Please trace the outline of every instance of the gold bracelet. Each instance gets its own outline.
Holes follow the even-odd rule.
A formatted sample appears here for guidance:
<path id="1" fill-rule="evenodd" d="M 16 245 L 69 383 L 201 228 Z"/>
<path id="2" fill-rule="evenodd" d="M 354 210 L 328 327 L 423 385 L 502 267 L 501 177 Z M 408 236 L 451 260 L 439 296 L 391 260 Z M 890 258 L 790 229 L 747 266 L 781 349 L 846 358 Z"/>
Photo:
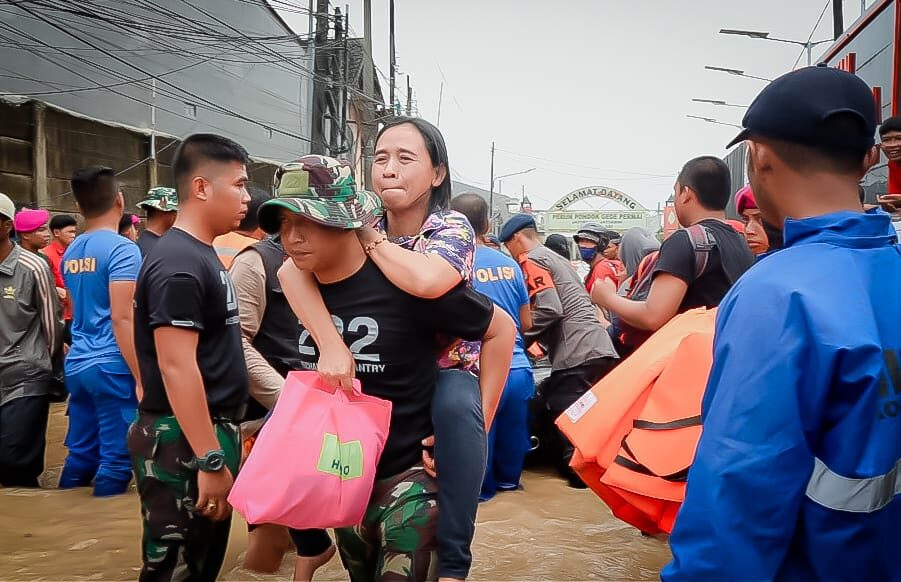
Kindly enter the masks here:
<path id="1" fill-rule="evenodd" d="M 382 237 L 374 241 L 366 243 L 363 247 L 364 251 L 367 256 L 370 256 L 376 247 L 381 244 L 387 242 L 387 237 Z"/>

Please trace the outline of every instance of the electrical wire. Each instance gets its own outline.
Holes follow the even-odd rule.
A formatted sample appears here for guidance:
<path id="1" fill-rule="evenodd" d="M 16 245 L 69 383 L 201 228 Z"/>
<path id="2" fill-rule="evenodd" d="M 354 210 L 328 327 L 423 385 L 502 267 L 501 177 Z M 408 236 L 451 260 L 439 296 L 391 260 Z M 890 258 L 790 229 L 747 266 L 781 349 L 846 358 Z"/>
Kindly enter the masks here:
<path id="1" fill-rule="evenodd" d="M 271 127 L 273 123 L 266 124 L 217 104 L 191 91 L 182 88 L 164 79 L 157 79 L 162 83 L 195 99 L 199 102 L 213 108 L 213 110 L 259 126 L 263 128 L 292 138 L 311 143 L 310 139 L 295 133 L 275 127 Z M 153 76 L 144 69 L 117 56 L 89 41 L 78 37 L 65 28 L 37 14 L 36 16 L 54 28 L 89 46 L 93 47 L 101 53 L 124 65 L 132 68 L 144 75 Z M 17 4 L 21 9 L 34 14 L 29 8 L 21 4 Z"/>
<path id="2" fill-rule="evenodd" d="M 827 10 L 833 1 L 842 1 L 840 0 L 827 0 L 816 22 L 807 39 L 807 45 L 809 45 Z M 807 46 L 803 47 L 791 69 L 794 70 L 807 50 Z"/>
<path id="3" fill-rule="evenodd" d="M 534 159 L 560 165 L 564 165 L 573 167 L 600 171 L 603 172 L 612 172 L 649 178 L 674 178 L 676 174 L 661 174 L 638 172 L 584 165 L 560 160 L 556 160 L 548 158 L 515 152 L 501 148 L 495 147 L 495 152 L 501 152 L 518 157 L 523 158 Z"/>

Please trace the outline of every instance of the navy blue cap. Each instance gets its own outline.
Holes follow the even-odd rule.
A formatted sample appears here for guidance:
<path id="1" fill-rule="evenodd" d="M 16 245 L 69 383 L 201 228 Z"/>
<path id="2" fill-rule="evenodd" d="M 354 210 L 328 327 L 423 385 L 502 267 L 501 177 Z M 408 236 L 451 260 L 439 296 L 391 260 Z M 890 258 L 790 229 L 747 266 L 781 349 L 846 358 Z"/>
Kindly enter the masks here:
<path id="1" fill-rule="evenodd" d="M 501 242 L 506 243 L 518 232 L 526 228 L 530 228 L 537 229 L 536 224 L 532 215 L 526 214 L 517 214 L 508 220 L 502 227 L 498 237 Z"/>
<path id="2" fill-rule="evenodd" d="M 747 110 L 742 122 L 743 130 L 726 148 L 756 136 L 805 145 L 840 149 L 865 150 L 874 146 L 877 114 L 874 97 L 868 85 L 856 75 L 822 65 L 795 70 L 776 79 L 763 89 Z M 847 114 L 860 119 L 854 130 L 837 133 L 823 123 L 838 114 Z"/>

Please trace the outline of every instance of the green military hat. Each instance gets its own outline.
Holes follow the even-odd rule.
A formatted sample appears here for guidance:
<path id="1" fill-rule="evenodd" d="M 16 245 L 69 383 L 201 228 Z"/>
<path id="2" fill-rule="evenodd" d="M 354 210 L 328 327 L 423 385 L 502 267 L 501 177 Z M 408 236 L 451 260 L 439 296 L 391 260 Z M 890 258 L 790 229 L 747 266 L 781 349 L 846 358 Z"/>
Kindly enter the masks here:
<path id="1" fill-rule="evenodd" d="M 135 205 L 139 208 L 158 210 L 164 212 L 177 212 L 179 203 L 177 193 L 174 188 L 162 187 L 155 187 L 148 190 L 146 198 Z"/>
<path id="2" fill-rule="evenodd" d="M 374 193 L 357 189 L 350 166 L 333 158 L 319 155 L 309 155 L 279 167 L 275 176 L 277 191 L 276 197 L 264 203 L 259 210 L 259 225 L 265 232 L 273 234 L 279 231 L 278 208 L 284 208 L 325 226 L 349 230 L 356 229 L 371 223 L 381 212 L 381 202 Z"/>

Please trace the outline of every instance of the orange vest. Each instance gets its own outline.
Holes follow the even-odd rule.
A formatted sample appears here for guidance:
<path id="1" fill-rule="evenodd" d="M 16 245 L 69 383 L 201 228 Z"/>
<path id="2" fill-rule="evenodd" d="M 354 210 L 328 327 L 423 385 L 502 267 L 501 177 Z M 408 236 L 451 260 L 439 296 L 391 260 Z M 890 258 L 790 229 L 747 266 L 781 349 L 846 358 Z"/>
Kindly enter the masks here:
<path id="1" fill-rule="evenodd" d="M 557 419 L 556 424 L 576 448 L 571 465 L 578 475 L 611 509 L 615 516 L 649 534 L 671 532 L 677 513 L 685 494 L 686 478 L 701 434 L 701 403 L 712 364 L 712 347 L 716 309 L 696 309 L 677 316 L 651 337 Z"/>
<path id="2" fill-rule="evenodd" d="M 232 261 L 236 255 L 246 248 L 258 242 L 257 239 L 240 234 L 236 232 L 232 232 L 218 237 L 213 241 L 214 248 L 219 258 L 227 269 L 230 268 Z"/>

